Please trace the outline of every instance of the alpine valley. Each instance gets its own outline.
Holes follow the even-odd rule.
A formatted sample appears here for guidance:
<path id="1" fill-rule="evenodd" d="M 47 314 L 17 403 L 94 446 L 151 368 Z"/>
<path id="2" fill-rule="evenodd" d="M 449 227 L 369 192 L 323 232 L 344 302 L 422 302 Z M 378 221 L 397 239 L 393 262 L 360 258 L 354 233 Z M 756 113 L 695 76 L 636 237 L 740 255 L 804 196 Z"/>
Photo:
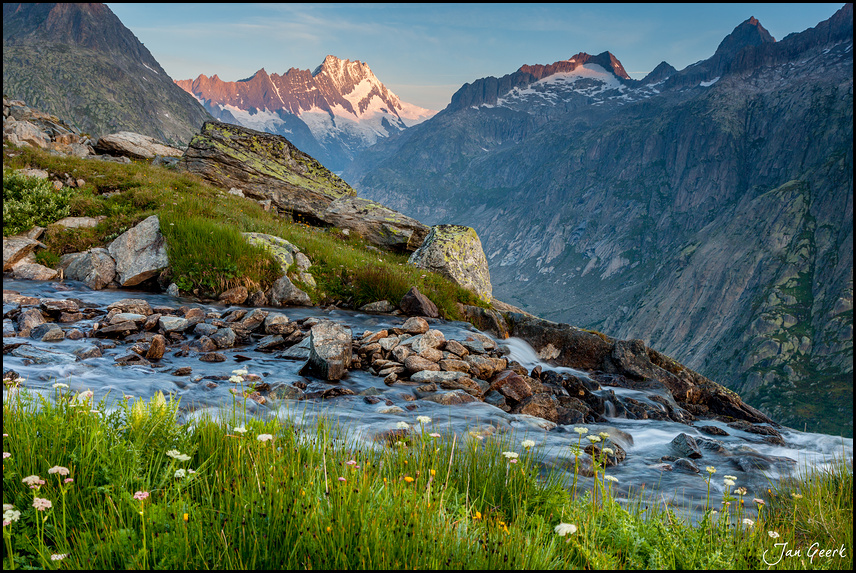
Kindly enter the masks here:
<path id="1" fill-rule="evenodd" d="M 641 81 L 631 80 L 614 54 L 582 54 L 548 65 L 527 65 L 501 78 L 487 77 L 461 87 L 444 110 L 425 122 L 382 140 L 359 155 L 342 175 L 362 194 L 429 224 L 456 223 L 474 226 L 486 248 L 495 295 L 544 318 L 596 329 L 621 338 L 639 338 L 708 377 L 727 385 L 770 416 L 796 428 L 852 436 L 853 406 L 853 15 L 850 3 L 818 26 L 776 41 L 754 17 L 742 23 L 723 40 L 713 56 L 679 71 L 664 62 Z"/>
<path id="2" fill-rule="evenodd" d="M 284 74 L 268 74 L 263 68 L 249 78 L 235 82 L 222 81 L 217 75 L 209 78 L 202 74 L 194 80 L 176 81 L 177 85 L 198 99 L 205 109 L 219 120 L 286 137 L 299 148 L 316 158 L 331 170 L 338 172 L 346 167 L 358 152 L 389 136 L 430 118 L 437 112 L 403 102 L 376 78 L 367 64 L 357 61 L 343 60 L 329 54 L 313 72 L 291 68 Z"/>

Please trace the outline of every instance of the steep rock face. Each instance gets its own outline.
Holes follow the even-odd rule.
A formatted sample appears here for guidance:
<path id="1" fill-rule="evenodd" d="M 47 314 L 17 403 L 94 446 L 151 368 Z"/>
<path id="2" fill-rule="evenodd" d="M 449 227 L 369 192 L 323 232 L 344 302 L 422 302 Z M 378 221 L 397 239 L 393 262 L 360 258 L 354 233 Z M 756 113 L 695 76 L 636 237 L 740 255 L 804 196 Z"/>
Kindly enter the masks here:
<path id="1" fill-rule="evenodd" d="M 545 317 L 601 330 L 622 338 L 638 338 L 709 377 L 741 391 L 747 400 L 787 424 L 835 433 L 852 434 L 852 6 L 848 5 L 827 22 L 774 43 L 756 20 L 748 20 L 723 42 L 714 58 L 676 73 L 663 65 L 644 82 L 632 83 L 590 64 L 525 83 L 507 82 L 490 101 L 469 97 L 477 83 L 462 88 L 452 105 L 432 119 L 366 151 L 344 175 L 362 193 L 428 223 L 446 222 L 474 226 L 486 247 L 495 296 Z"/>
<path id="2" fill-rule="evenodd" d="M 173 144 L 186 144 L 209 115 L 198 102 L 175 85 L 151 54 L 104 4 L 12 4 L 3 5 L 3 75 L 4 93 L 11 97 L 27 101 L 30 105 L 61 117 L 74 118 L 77 128 L 95 138 L 116 131 L 133 131 Z"/>
<path id="3" fill-rule="evenodd" d="M 288 137 L 296 145 L 336 172 L 343 169 L 358 151 L 430 117 L 437 112 L 403 102 L 376 78 L 367 64 L 359 61 L 342 60 L 330 54 L 314 72 L 292 68 L 284 74 L 268 74 L 263 68 L 247 79 L 235 82 L 224 82 L 216 74 L 211 78 L 201 75 L 194 80 L 180 80 L 175 84 L 199 100 L 211 114 L 223 121 Z"/>

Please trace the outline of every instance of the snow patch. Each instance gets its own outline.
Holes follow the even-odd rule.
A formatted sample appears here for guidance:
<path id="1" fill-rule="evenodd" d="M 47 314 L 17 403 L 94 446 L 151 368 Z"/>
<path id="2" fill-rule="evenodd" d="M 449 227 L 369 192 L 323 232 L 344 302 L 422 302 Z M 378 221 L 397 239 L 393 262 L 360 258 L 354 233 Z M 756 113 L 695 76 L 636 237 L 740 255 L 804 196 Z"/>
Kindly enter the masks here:
<path id="1" fill-rule="evenodd" d="M 720 78 L 720 76 L 717 76 L 717 77 L 705 82 L 701 82 L 699 85 L 702 87 L 709 87 L 717 82 Z"/>

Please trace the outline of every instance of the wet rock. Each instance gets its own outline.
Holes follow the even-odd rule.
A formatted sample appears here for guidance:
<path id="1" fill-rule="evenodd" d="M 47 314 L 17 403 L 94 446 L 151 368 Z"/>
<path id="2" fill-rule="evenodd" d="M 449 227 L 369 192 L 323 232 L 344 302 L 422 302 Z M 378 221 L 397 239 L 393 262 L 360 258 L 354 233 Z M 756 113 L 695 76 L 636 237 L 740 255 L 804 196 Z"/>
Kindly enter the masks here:
<path id="1" fill-rule="evenodd" d="M 41 349 L 28 344 L 24 344 L 11 351 L 12 355 L 29 360 L 33 363 L 47 365 L 55 365 L 70 364 L 75 362 L 77 358 L 72 354 L 49 349 Z"/>
<path id="2" fill-rule="evenodd" d="M 695 427 L 700 431 L 710 435 L 727 436 L 731 435 L 727 431 L 717 426 L 707 425 Z"/>
<path id="3" fill-rule="evenodd" d="M 285 345 L 285 339 L 280 335 L 269 335 L 260 339 L 257 344 L 256 350 L 260 352 L 272 352 L 280 348 Z"/>
<path id="4" fill-rule="evenodd" d="M 245 302 L 249 295 L 247 288 L 243 286 L 239 286 L 225 291 L 219 295 L 218 300 L 226 304 L 241 304 Z"/>
<path id="5" fill-rule="evenodd" d="M 44 323 L 33 328 L 30 333 L 30 338 L 44 342 L 50 342 L 63 340 L 65 338 L 65 334 L 60 327 L 53 323 Z"/>
<path id="6" fill-rule="evenodd" d="M 384 314 L 393 312 L 397 308 L 393 304 L 386 300 L 381 300 L 364 305 L 358 309 L 361 311 L 366 312 L 380 313 L 384 313 Z"/>
<path id="7" fill-rule="evenodd" d="M 699 470 L 698 466 L 689 459 L 681 457 L 677 459 L 671 464 L 674 471 L 679 471 L 687 473 L 698 474 L 700 470 Z"/>
<path id="8" fill-rule="evenodd" d="M 696 459 L 701 458 L 702 454 L 695 439 L 691 436 L 685 433 L 680 433 L 672 440 L 671 445 L 672 449 L 678 456 L 687 458 Z"/>
<path id="9" fill-rule="evenodd" d="M 230 348 L 235 344 L 236 336 L 234 331 L 228 327 L 224 327 L 219 329 L 214 333 L 210 337 L 220 349 Z"/>
<path id="10" fill-rule="evenodd" d="M 531 378 L 524 377 L 510 370 L 506 370 L 497 375 L 491 382 L 490 389 L 498 392 L 514 402 L 519 403 L 532 396 L 534 392 L 530 382 Z"/>
<path id="11" fill-rule="evenodd" d="M 518 405 L 511 409 L 511 413 L 529 415 L 548 420 L 554 423 L 558 423 L 558 415 L 556 403 L 551 394 L 547 393 L 537 393 L 525 398 L 520 401 Z M 502 388 L 509 389 L 509 383 Z"/>
<path id="12" fill-rule="evenodd" d="M 464 320 L 465 320 L 480 330 L 490 333 L 502 339 L 509 337 L 509 331 L 508 326 L 501 313 L 492 309 L 485 309 L 477 306 L 458 304 L 458 308 Z"/>
<path id="13" fill-rule="evenodd" d="M 325 380 L 339 380 L 344 377 L 351 362 L 352 342 L 352 334 L 351 329 L 331 321 L 324 321 L 312 327 L 310 332 L 309 353 L 309 359 L 301 372 L 311 373 Z"/>
<path id="14" fill-rule="evenodd" d="M 165 337 L 159 334 L 156 334 L 151 341 L 145 357 L 151 361 L 159 361 L 163 356 L 166 350 L 166 341 Z"/>
<path id="15" fill-rule="evenodd" d="M 218 328 L 212 324 L 204 323 L 199 323 L 194 327 L 193 332 L 194 334 L 202 336 L 210 336 L 216 332 L 217 332 Z"/>
<path id="16" fill-rule="evenodd" d="M 425 399 L 443 405 L 456 405 L 470 403 L 479 401 L 479 400 L 463 390 L 452 390 L 450 391 L 439 391 L 433 394 L 427 395 L 423 398 Z"/>
<path id="17" fill-rule="evenodd" d="M 484 395 L 484 402 L 491 405 L 496 407 L 506 412 L 511 412 L 511 406 L 507 402 L 505 396 L 494 390 L 491 390 Z"/>
<path id="18" fill-rule="evenodd" d="M 88 344 L 74 348 L 71 352 L 76 356 L 78 360 L 85 360 L 91 358 L 95 358 L 102 357 L 102 353 L 100 349 L 96 346 L 92 344 Z"/>
<path id="19" fill-rule="evenodd" d="M 445 347 L 447 351 L 455 354 L 461 358 L 465 358 L 469 354 L 469 350 L 465 347 L 459 342 L 455 340 L 447 340 Z"/>
<path id="20" fill-rule="evenodd" d="M 133 352 L 116 358 L 115 359 L 115 363 L 122 365 L 141 365 L 150 366 L 150 362 L 141 356 Z"/>
<path id="21" fill-rule="evenodd" d="M 21 312 L 18 316 L 17 320 L 18 332 L 18 336 L 28 336 L 32 329 L 45 323 L 44 317 L 38 309 L 34 308 L 30 308 Z"/>
<path id="22" fill-rule="evenodd" d="M 199 360 L 205 362 L 225 362 L 226 358 L 224 354 L 217 352 L 209 352 L 199 356 Z"/>

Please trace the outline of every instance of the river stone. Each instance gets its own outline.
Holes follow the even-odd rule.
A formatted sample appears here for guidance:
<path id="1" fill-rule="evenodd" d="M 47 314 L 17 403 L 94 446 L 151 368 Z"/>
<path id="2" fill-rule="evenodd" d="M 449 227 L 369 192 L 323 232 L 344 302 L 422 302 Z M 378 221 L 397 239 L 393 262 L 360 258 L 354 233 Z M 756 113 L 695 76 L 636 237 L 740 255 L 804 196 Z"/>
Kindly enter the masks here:
<path id="1" fill-rule="evenodd" d="M 681 457 L 696 459 L 701 458 L 702 454 L 694 438 L 686 433 L 680 433 L 671 442 L 672 449 Z"/>
<path id="2" fill-rule="evenodd" d="M 106 248 L 96 247 L 80 253 L 73 253 L 61 256 L 59 267 L 64 273 L 65 278 L 71 280 L 79 280 L 94 290 L 102 289 L 111 283 L 116 275 L 116 262 Z"/>
<path id="3" fill-rule="evenodd" d="M 145 357 L 149 360 L 156 361 L 161 359 L 166 351 L 166 338 L 162 335 L 156 334 L 152 339 L 148 350 Z"/>
<path id="4" fill-rule="evenodd" d="M 409 379 L 413 382 L 424 383 L 433 383 L 440 384 L 446 382 L 456 381 L 461 378 L 466 376 L 466 374 L 462 372 L 422 370 L 411 375 Z"/>
<path id="5" fill-rule="evenodd" d="M 422 334 L 428 332 L 429 328 L 428 322 L 423 318 L 414 316 L 407 319 L 400 328 L 408 334 Z"/>
<path id="6" fill-rule="evenodd" d="M 324 321 L 313 326 L 310 331 L 309 358 L 302 371 L 310 372 L 325 380 L 339 380 L 346 374 L 351 362 L 352 334 L 351 329 L 340 324 L 330 321 Z"/>
<path id="7" fill-rule="evenodd" d="M 427 349 L 437 349 L 445 344 L 445 337 L 441 331 L 432 329 L 424 333 L 413 338 L 410 344 L 412 350 L 418 354 Z"/>
<path id="8" fill-rule="evenodd" d="M 14 349 L 11 353 L 15 356 L 28 359 L 37 364 L 67 364 L 74 363 L 77 359 L 75 355 L 69 353 L 35 347 L 28 344 L 25 344 Z"/>
<path id="9" fill-rule="evenodd" d="M 46 322 L 41 312 L 35 308 L 30 308 L 19 313 L 17 320 L 18 330 L 18 336 L 28 336 L 31 330 Z"/>
<path id="10" fill-rule="evenodd" d="M 50 342 L 62 340 L 66 337 L 61 328 L 54 323 L 44 323 L 33 328 L 30 333 L 30 338 L 44 342 Z"/>
<path id="11" fill-rule="evenodd" d="M 229 327 L 219 328 L 215 333 L 210 335 L 210 337 L 220 349 L 229 348 L 234 345 L 236 338 L 235 332 Z"/>
<path id="12" fill-rule="evenodd" d="M 452 390 L 450 391 L 439 391 L 435 393 L 424 396 L 423 399 L 435 402 L 442 405 L 455 405 L 478 402 L 479 400 L 463 390 Z"/>
<path id="13" fill-rule="evenodd" d="M 190 322 L 184 318 L 172 316 L 161 316 L 158 322 L 160 327 L 165 333 L 176 332 L 183 332 L 190 326 Z"/>
<path id="14" fill-rule="evenodd" d="M 421 246 L 411 256 L 407 264 L 436 272 L 448 278 L 460 286 L 473 292 L 485 303 L 490 303 L 492 296 L 492 289 L 487 261 L 476 231 L 472 228 L 458 225 L 438 225 L 433 227 Z"/>
<path id="15" fill-rule="evenodd" d="M 270 312 L 264 320 L 263 327 L 265 334 L 287 334 L 294 330 L 294 325 L 290 323 L 289 319 L 285 314 L 273 312 Z"/>
<path id="16" fill-rule="evenodd" d="M 116 271 L 120 285 L 124 287 L 133 286 L 155 276 L 169 265 L 165 240 L 160 231 L 158 215 L 153 215 L 127 231 L 115 239 L 108 247 L 109 254 L 116 260 Z"/>
<path id="17" fill-rule="evenodd" d="M 404 361 L 404 364 L 408 371 L 412 373 L 416 373 L 422 371 L 435 371 L 439 373 L 440 369 L 439 365 L 433 362 L 416 355 L 412 355 L 407 357 Z"/>

